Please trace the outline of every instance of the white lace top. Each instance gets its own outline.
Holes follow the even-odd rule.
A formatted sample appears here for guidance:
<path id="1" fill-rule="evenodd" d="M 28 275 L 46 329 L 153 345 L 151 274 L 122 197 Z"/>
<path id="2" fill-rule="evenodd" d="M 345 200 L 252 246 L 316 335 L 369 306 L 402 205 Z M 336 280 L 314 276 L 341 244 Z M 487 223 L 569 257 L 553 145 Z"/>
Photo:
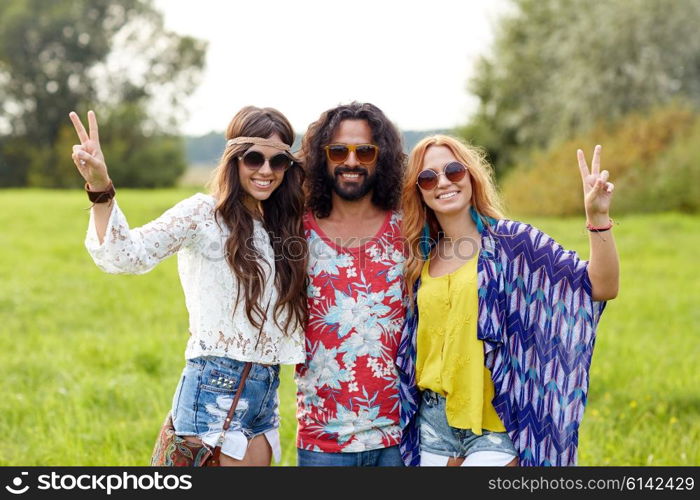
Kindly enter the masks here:
<path id="1" fill-rule="evenodd" d="M 241 289 L 242 299 L 234 310 L 234 302 L 236 295 L 236 279 L 225 257 L 225 243 L 230 232 L 222 221 L 221 228 L 214 218 L 215 201 L 212 196 L 197 194 L 180 202 L 155 220 L 139 228 L 130 229 L 126 219 L 115 200 L 103 243 L 99 244 L 92 211 L 85 244 L 96 265 L 106 272 L 116 274 L 143 274 L 174 253 L 178 253 L 178 269 L 188 311 L 190 335 L 185 354 L 186 359 L 209 355 L 268 364 L 296 364 L 304 361 L 303 327 L 286 336 L 272 319 L 278 295 L 274 285 L 275 272 L 273 251 L 267 233 L 259 221 L 254 222 L 253 243 L 268 265 L 262 264 L 267 279 L 260 307 L 264 310 L 269 301 L 268 316 L 258 343 L 258 329 L 251 324 L 245 313 L 244 293 Z M 285 310 L 278 322 L 283 325 L 287 314 Z"/>

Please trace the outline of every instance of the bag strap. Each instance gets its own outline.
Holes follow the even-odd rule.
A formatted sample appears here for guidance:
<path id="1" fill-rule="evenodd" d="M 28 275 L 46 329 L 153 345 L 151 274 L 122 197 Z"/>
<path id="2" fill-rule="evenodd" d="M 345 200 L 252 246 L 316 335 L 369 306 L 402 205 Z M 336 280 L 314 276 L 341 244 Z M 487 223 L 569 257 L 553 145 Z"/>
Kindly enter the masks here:
<path id="1" fill-rule="evenodd" d="M 218 466 L 220 462 L 221 449 L 225 439 L 225 435 L 230 426 L 239 400 L 243 391 L 244 385 L 252 366 L 252 362 L 246 362 L 243 369 L 238 387 L 231 406 L 228 412 L 223 425 L 222 431 L 218 439 L 210 460 L 210 465 Z"/>
<path id="2" fill-rule="evenodd" d="M 237 406 L 243 391 L 247 379 L 252 366 L 252 362 L 246 362 L 242 371 L 238 388 L 237 389 L 223 425 L 222 431 L 218 439 L 212 455 L 211 461 L 214 462 L 218 465 L 220 460 L 221 448 L 224 442 L 226 432 L 227 432 L 230 427 Z M 265 314 L 258 333 L 258 338 L 260 337 L 269 307 L 269 301 L 265 310 Z"/>
<path id="3" fill-rule="evenodd" d="M 223 425 L 222 434 L 219 440 L 223 441 L 223 436 L 230 427 L 236 408 L 242 394 L 245 383 L 250 371 L 252 366 L 252 362 L 246 362 L 242 371 L 240 379 L 239 386 L 235 394 L 233 401 Z"/>

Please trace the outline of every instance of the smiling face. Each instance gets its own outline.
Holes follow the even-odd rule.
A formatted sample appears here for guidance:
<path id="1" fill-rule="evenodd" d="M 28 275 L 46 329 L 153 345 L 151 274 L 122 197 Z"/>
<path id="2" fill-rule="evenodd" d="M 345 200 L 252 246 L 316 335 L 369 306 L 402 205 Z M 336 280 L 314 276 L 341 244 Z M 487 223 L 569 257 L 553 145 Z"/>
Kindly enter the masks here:
<path id="1" fill-rule="evenodd" d="M 359 200 L 371 192 L 375 185 L 377 160 L 369 164 L 360 164 L 354 152 L 350 152 L 344 162 L 339 163 L 327 161 L 327 173 L 334 190 L 339 197 L 347 201 Z M 372 144 L 372 131 L 369 124 L 366 120 L 347 119 L 341 122 L 330 140 L 331 144 L 346 144 L 350 145 L 367 144 Z"/>
<path id="2" fill-rule="evenodd" d="M 254 209 L 258 202 L 268 199 L 274 190 L 283 182 L 285 171 L 272 170 L 267 159 L 260 169 L 253 169 L 248 167 L 244 164 L 243 159 L 238 158 L 238 166 L 239 180 L 242 188 L 248 196 L 244 202 L 249 208 Z M 269 146 L 253 145 L 240 155 L 242 157 L 248 152 L 254 151 L 259 152 L 268 159 L 280 153 L 279 149 Z M 278 134 L 273 134 L 268 138 L 281 142 L 283 141 Z"/>
<path id="3" fill-rule="evenodd" d="M 440 214 L 449 215 L 459 213 L 469 208 L 471 204 L 472 193 L 471 178 L 468 172 L 459 182 L 451 182 L 443 173 L 444 167 L 451 162 L 459 161 L 448 147 L 439 145 L 440 146 L 431 146 L 426 150 L 421 171 L 426 170 L 432 170 L 439 175 L 437 186 L 431 190 L 419 189 L 425 204 L 434 211 L 436 215 Z"/>

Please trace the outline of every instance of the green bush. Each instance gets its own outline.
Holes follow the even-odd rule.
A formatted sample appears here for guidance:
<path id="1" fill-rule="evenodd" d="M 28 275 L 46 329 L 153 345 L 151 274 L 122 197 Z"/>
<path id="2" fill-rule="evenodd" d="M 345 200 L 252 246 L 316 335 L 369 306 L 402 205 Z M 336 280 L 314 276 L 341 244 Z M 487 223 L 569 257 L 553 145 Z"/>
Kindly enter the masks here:
<path id="1" fill-rule="evenodd" d="M 596 144 L 602 144 L 602 168 L 610 171 L 610 179 L 616 186 L 613 213 L 657 211 L 682 207 L 673 200 L 666 199 L 670 195 L 680 200 L 692 200 L 692 193 L 696 191 L 700 164 L 692 158 L 698 158 L 699 147 L 693 144 L 693 137 L 697 138 L 696 130 L 697 114 L 677 103 L 645 114 L 637 112 L 611 124 L 601 124 L 586 133 L 559 143 L 546 150 L 535 150 L 507 176 L 503 183 L 503 195 L 509 211 L 522 215 L 552 215 L 557 216 L 581 214 L 583 210 L 581 182 L 576 159 L 576 149 L 583 149 L 590 164 L 593 149 Z M 698 204 L 688 201 L 684 210 L 695 210 Z M 663 172 L 673 173 L 673 179 L 657 179 L 669 175 Z M 675 160 L 684 161 L 683 166 L 676 165 Z"/>
<path id="2" fill-rule="evenodd" d="M 650 165 L 648 169 L 643 170 L 644 177 L 636 189 L 632 190 L 627 196 L 622 197 L 620 207 L 623 211 L 650 212 L 668 210 L 675 210 L 692 213 L 698 212 L 700 208 L 700 121 L 695 123 L 689 134 L 680 137 Z"/>
<path id="3" fill-rule="evenodd" d="M 27 141 L 8 137 L 0 137 L 0 187 L 12 187 L 25 186 L 27 183 L 27 178 L 28 152 L 31 148 Z"/>

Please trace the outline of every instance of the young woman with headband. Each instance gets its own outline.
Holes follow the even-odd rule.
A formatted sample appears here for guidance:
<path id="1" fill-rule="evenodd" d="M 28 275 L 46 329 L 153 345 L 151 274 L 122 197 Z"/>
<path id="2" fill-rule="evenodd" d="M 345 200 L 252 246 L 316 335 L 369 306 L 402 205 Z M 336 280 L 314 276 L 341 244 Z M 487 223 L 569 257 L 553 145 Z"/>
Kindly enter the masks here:
<path id="1" fill-rule="evenodd" d="M 609 213 L 613 189 L 606 170 L 600 171 L 600 145 L 595 148 L 590 172 L 580 149 L 578 155 L 590 241 L 590 262 L 585 262 L 534 227 L 504 218 L 488 164 L 480 151 L 448 136 L 433 136 L 418 143 L 410 155 L 403 190 L 404 234 L 407 240 L 406 287 L 412 294 L 397 361 L 401 377 L 402 449 L 405 462 L 412 465 L 575 465 L 579 426 L 586 400 L 588 375 L 596 327 L 606 302 L 618 293 L 619 266 Z"/>
<path id="2" fill-rule="evenodd" d="M 86 245 L 95 263 L 107 273 L 145 274 L 162 260 L 177 252 L 180 278 L 189 315 L 189 338 L 185 352 L 186 364 L 174 394 L 171 415 L 176 434 L 189 441 L 214 447 L 222 436 L 220 465 L 270 465 L 272 453 L 279 460 L 279 422 L 277 390 L 280 364 L 295 364 L 304 361 L 303 329 L 306 319 L 306 249 L 303 228 L 302 168 L 290 151 L 295 135 L 287 119 L 276 109 L 245 107 L 234 116 L 226 131 L 227 143 L 209 195 L 197 194 L 180 202 L 152 222 L 132 230 L 119 207 L 100 146 L 97 121 L 94 112 L 88 112 L 89 133 L 75 113 L 69 114 L 81 143 L 73 147 L 73 159 L 85 183 L 92 206 Z M 229 429 L 221 432 L 247 363 L 252 361 Z M 289 241 L 294 241 L 293 258 L 287 256 Z"/>

